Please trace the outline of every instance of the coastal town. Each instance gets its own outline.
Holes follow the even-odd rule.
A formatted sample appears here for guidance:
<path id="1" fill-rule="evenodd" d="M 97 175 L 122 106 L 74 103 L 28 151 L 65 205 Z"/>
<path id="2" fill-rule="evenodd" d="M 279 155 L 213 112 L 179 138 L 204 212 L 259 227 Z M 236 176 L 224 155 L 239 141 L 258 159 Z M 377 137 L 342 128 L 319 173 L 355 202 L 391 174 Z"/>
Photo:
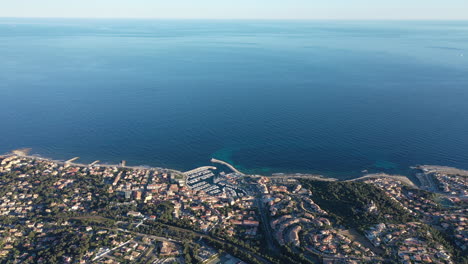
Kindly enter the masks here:
<path id="1" fill-rule="evenodd" d="M 164 168 L 130 167 L 124 162 L 118 165 L 101 164 L 97 161 L 90 164 L 75 163 L 76 159 L 59 161 L 14 152 L 0 157 L 0 263 L 254 263 L 462 263 L 467 260 L 468 234 L 468 191 L 467 171 L 435 166 L 415 167 L 415 177 L 423 179 L 418 186 L 405 177 L 386 175 L 371 175 L 350 181 L 341 181 L 309 175 L 288 175 L 274 176 L 246 175 L 224 161 L 212 160 L 212 165 L 183 172 Z"/>

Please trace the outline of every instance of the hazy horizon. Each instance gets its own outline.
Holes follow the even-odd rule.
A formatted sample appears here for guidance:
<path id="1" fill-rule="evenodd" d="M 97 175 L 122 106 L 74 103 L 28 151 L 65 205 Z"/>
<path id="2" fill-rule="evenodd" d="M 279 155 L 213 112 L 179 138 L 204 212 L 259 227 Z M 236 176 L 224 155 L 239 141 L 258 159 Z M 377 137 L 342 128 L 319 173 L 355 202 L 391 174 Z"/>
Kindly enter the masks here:
<path id="1" fill-rule="evenodd" d="M 359 22 L 374 21 L 386 22 L 385 21 L 405 22 L 444 21 L 450 21 L 454 22 L 459 21 L 463 22 L 468 21 L 468 18 L 458 19 L 444 19 L 440 18 L 426 19 L 390 19 L 384 18 L 380 19 L 376 18 L 362 19 L 354 18 L 331 18 L 327 19 L 323 18 L 168 18 L 146 17 L 57 17 L 38 17 L 30 16 L 26 17 L 4 16 L 0 16 L 0 19 L 64 19 L 68 19 L 72 20 L 75 19 L 90 20 L 94 19 L 99 20 L 178 20 L 221 21 L 288 21 L 344 21 L 342 22 L 351 21 Z"/>
<path id="2" fill-rule="evenodd" d="M 98 2 L 87 0 L 76 2 L 53 0 L 45 0 L 40 2 L 29 0 L 17 0 L 13 2 L 4 3 L 0 12 L 0 17 L 5 18 L 96 18 L 127 19 L 198 19 L 281 20 L 468 20 L 468 2 L 457 0 L 450 0 L 442 2 L 434 0 L 409 2 L 403 0 L 374 2 L 369 0 L 358 0 L 343 2 L 339 0 L 332 0 L 325 3 L 314 0 L 293 0 L 289 2 L 260 0 L 254 2 L 245 0 L 240 0 L 235 2 L 207 0 L 192 1 L 186 0 L 179 0 L 170 2 L 157 0 L 153 1 L 143 0 L 137 0 L 130 2 L 122 0 L 102 0 Z"/>

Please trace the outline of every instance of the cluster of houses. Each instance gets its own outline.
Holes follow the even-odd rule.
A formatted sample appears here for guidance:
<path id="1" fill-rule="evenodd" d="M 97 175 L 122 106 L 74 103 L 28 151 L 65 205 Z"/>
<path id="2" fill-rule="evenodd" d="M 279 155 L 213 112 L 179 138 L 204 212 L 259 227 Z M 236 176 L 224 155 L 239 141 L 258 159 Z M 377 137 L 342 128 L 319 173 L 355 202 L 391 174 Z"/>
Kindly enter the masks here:
<path id="1" fill-rule="evenodd" d="M 452 233 L 455 238 L 455 243 L 463 250 L 468 250 L 468 209 L 460 209 L 444 215 L 439 218 L 439 223 L 442 228 Z"/>
<path id="2" fill-rule="evenodd" d="M 341 257 L 364 258 L 368 257 L 369 258 L 375 257 L 375 253 L 357 241 L 353 241 L 336 230 L 332 229 L 327 230 L 317 230 L 308 234 L 304 239 L 309 243 L 308 250 L 315 252 L 318 251 L 325 254 L 336 257 Z"/>
<path id="3" fill-rule="evenodd" d="M 13 171 L 18 175 L 14 178 L 10 179 L 14 184 L 10 182 L 1 182 L 2 190 L 9 190 L 0 197 L 4 201 L 0 205 L 0 214 L 23 218 L 38 214 L 46 213 L 50 213 L 54 211 L 66 211 L 87 212 L 89 203 L 97 198 L 98 194 L 92 192 L 85 186 L 75 182 L 79 175 L 95 175 L 93 173 L 97 173 L 96 169 L 91 169 L 87 167 L 69 166 L 44 159 L 33 159 L 15 156 L 10 156 L 2 159 L 0 167 L 0 173 L 7 173 Z M 102 169 L 99 173 L 103 174 L 109 174 L 108 169 Z M 51 184 L 48 179 L 55 179 Z"/>
<path id="4" fill-rule="evenodd" d="M 339 230 L 334 228 L 332 222 L 328 217 L 328 213 L 313 201 L 313 197 L 311 192 L 302 188 L 301 184 L 293 184 L 292 186 L 278 185 L 264 178 L 260 178 L 258 181 L 259 190 L 263 190 L 263 200 L 266 204 L 272 219 L 270 223 L 270 227 L 274 232 L 274 237 L 280 246 L 291 245 L 295 247 L 301 247 L 315 255 L 319 255 L 325 258 L 330 256 L 335 260 L 352 262 L 356 260 L 368 262 L 376 257 L 375 253 L 368 248 L 357 242 L 354 242 L 345 235 L 341 234 Z"/>
<path id="5" fill-rule="evenodd" d="M 453 263 L 451 257 L 443 246 L 432 241 L 427 241 L 426 238 L 421 237 L 424 233 L 422 228 L 422 224 L 417 222 L 411 222 L 406 224 L 386 224 L 382 223 L 372 227 L 366 232 L 366 236 L 375 246 L 379 246 L 396 257 L 398 262 L 406 264 L 417 263 L 442 263 L 446 264 Z"/>
<path id="6" fill-rule="evenodd" d="M 443 208 L 432 199 L 431 199 L 427 193 L 425 195 L 421 193 L 416 194 L 414 190 L 410 189 L 399 181 L 391 178 L 380 178 L 378 179 L 367 180 L 366 182 L 374 185 L 380 188 L 391 198 L 402 206 L 406 210 L 414 216 L 421 216 L 431 222 L 435 222 L 455 238 L 455 243 L 463 250 L 468 249 L 468 217 L 466 217 L 468 209 L 464 208 L 459 209 L 451 208 Z"/>
<path id="7" fill-rule="evenodd" d="M 254 202 L 254 197 L 246 195 L 239 195 L 240 176 L 225 174 L 218 177 L 217 184 L 223 184 L 228 187 L 229 191 L 209 194 L 203 190 L 195 190 L 186 185 L 184 178 L 174 177 L 177 172 L 162 169 L 144 168 L 121 168 L 117 166 L 82 165 L 63 163 L 45 159 L 15 156 L 2 156 L 0 160 L 0 176 L 13 171 L 15 176 L 7 181 L 0 181 L 0 215 L 24 219 L 29 219 L 33 216 L 42 216 L 62 211 L 81 213 L 93 213 L 88 206 L 91 202 L 99 200 L 99 192 L 93 191 L 77 180 L 85 176 L 101 178 L 107 194 L 123 196 L 130 202 L 152 203 L 171 202 L 174 206 L 174 218 L 187 219 L 195 226 L 202 230 L 207 231 L 216 226 L 227 230 L 230 235 L 250 238 L 258 236 L 259 217 Z M 27 229 L 19 230 L 2 225 L 0 229 L 4 243 L 0 248 L 0 256 L 8 256 L 11 250 L 17 247 L 19 242 L 32 231 L 41 234 L 44 222 L 30 224 L 28 221 L 26 227 L 31 226 L 31 230 Z M 137 258 L 138 250 L 131 250 L 130 244 L 112 253 L 124 259 L 130 261 Z M 172 252 L 168 243 L 161 252 Z M 134 212 L 136 217 L 143 216 L 138 212 Z M 154 219 L 158 216 L 148 216 Z M 48 195 L 41 195 L 46 191 Z"/>
<path id="8" fill-rule="evenodd" d="M 9 172 L 18 167 L 23 167 L 24 171 L 28 171 L 28 174 L 24 173 L 19 173 L 16 179 L 10 179 L 7 181 L 0 181 L 0 190 L 1 188 L 0 197 L 0 215 L 5 216 L 11 216 L 21 218 L 26 218 L 28 215 L 36 213 L 38 211 L 43 211 L 42 206 L 38 207 L 35 202 L 40 196 L 36 193 L 32 192 L 32 190 L 38 183 L 29 179 L 30 174 L 44 173 L 39 170 L 34 170 L 34 167 L 25 160 L 14 156 L 12 157 L 0 158 L 0 175 Z M 14 184 L 10 183 L 14 180 Z"/>
<path id="9" fill-rule="evenodd" d="M 13 250 L 21 248 L 22 249 L 17 259 L 20 263 L 24 262 L 29 263 L 48 263 L 46 259 L 42 257 L 36 258 L 32 252 L 39 250 L 50 248 L 50 245 L 58 243 L 62 241 L 61 232 L 73 229 L 74 236 L 87 239 L 92 243 L 98 244 L 107 248 L 114 247 L 123 243 L 123 241 L 128 240 L 131 236 L 127 234 L 119 232 L 104 230 L 95 230 L 89 226 L 74 226 L 72 222 L 64 221 L 59 222 L 43 220 L 33 221 L 27 220 L 23 220 L 16 224 L 0 224 L 0 233 L 3 243 L 0 247 L 0 263 L 2 258 L 9 258 L 9 255 Z M 73 256 L 65 254 L 59 259 L 60 263 L 88 263 L 95 256 L 99 253 L 96 248 L 89 248 L 80 259 L 75 259 Z M 77 245 L 71 246 L 76 247 Z"/>
<path id="10" fill-rule="evenodd" d="M 423 215 L 430 213 L 437 214 L 439 211 L 437 203 L 436 203 L 426 195 L 416 194 L 404 184 L 400 181 L 396 179 L 386 178 L 377 178 L 371 179 L 365 181 L 366 183 L 374 185 L 378 187 L 388 196 L 393 200 L 402 206 L 402 208 L 412 215 L 414 216 Z"/>
<path id="11" fill-rule="evenodd" d="M 6 193 L 0 198 L 1 202 L 0 207 L 0 215 L 5 216 L 9 215 L 12 216 L 16 216 L 20 218 L 26 218 L 29 213 L 35 211 L 33 204 L 33 200 L 37 199 L 37 195 L 31 194 L 17 193 L 18 190 L 25 190 L 30 188 L 29 183 L 25 183 L 14 188 L 13 192 L 11 191 Z"/>
<path id="12" fill-rule="evenodd" d="M 442 173 L 433 173 L 434 178 L 435 178 L 439 185 L 440 190 L 448 194 L 453 195 L 459 196 L 465 199 L 468 199 L 468 176 L 455 175 L 451 175 Z"/>
<path id="13" fill-rule="evenodd" d="M 424 176 L 425 175 L 431 182 L 433 179 L 438 186 L 440 191 L 446 194 L 451 196 L 455 196 L 460 198 L 466 202 L 468 198 L 468 171 L 459 169 L 441 166 L 432 166 L 426 165 L 417 167 L 421 172 Z"/>
<path id="14" fill-rule="evenodd" d="M 135 237 L 128 234 L 94 229 L 90 227 L 77 227 L 68 222 L 49 222 L 40 218 L 60 212 L 69 212 L 75 215 L 95 213 L 94 203 L 105 201 L 102 196 L 117 197 L 119 201 L 142 205 L 168 203 L 173 205 L 172 217 L 206 232 L 218 227 L 231 237 L 257 240 L 262 217 L 257 198 L 243 189 L 257 188 L 265 209 L 268 228 L 279 245 L 300 248 L 319 256 L 351 262 L 366 262 L 379 261 L 372 246 L 367 247 L 349 237 L 344 230 L 334 226 L 328 213 L 315 203 L 313 194 L 296 182 L 273 181 L 266 177 L 247 178 L 235 173 L 217 173 L 215 167 L 203 167 L 186 173 L 154 168 L 134 168 L 93 164 L 83 165 L 13 155 L 0 157 L 0 177 L 9 174 L 9 178 L 0 181 L 0 217 L 15 219 L 15 223 L 0 223 L 0 258 L 6 258 L 18 248 L 36 250 L 58 241 L 53 232 L 66 228 L 76 228 L 77 235 L 89 237 L 100 249 L 89 249 L 81 260 L 85 261 L 95 258 L 97 263 L 132 262 L 147 256 L 154 256 L 158 258 L 168 258 L 181 255 L 180 244 L 168 241 L 157 241 L 148 236 Z M 456 239 L 457 245 L 464 251 L 468 246 L 468 221 L 466 208 L 443 208 L 426 193 L 410 189 L 397 179 L 385 178 L 373 178 L 365 181 L 378 187 L 410 214 L 439 225 Z M 452 263 L 451 257 L 443 247 L 427 241 L 420 234 L 423 224 L 413 222 L 405 224 L 379 224 L 367 230 L 366 237 L 377 247 L 385 249 L 402 263 Z M 426 171 L 433 176 L 451 198 L 466 201 L 467 184 L 466 176 Z M 157 219 L 159 215 L 144 215 L 137 211 L 129 211 L 127 216 Z M 100 187 L 85 185 L 83 178 L 99 180 Z M 208 259 L 214 249 L 207 248 L 201 251 L 202 259 Z M 26 250 L 17 257 L 24 260 L 34 257 Z M 63 263 L 73 263 L 72 256 L 63 255 Z M 378 210 L 372 202 L 367 210 Z"/>
<path id="15" fill-rule="evenodd" d="M 19 229 L 14 225 L 0 224 L 0 236 L 3 242 L 0 248 L 0 258 L 3 258 L 9 255 L 10 251 L 18 245 L 20 245 L 24 236 L 31 232 L 37 232 L 41 234 L 43 231 L 43 224 L 39 224 L 37 228 L 35 223 L 27 222 L 27 228 L 23 228 Z M 22 256 L 25 257 L 27 256 Z"/>
<path id="16" fill-rule="evenodd" d="M 203 263 L 207 262 L 211 259 L 216 258 L 218 254 L 218 251 L 211 247 L 204 245 L 202 245 L 198 250 L 198 258 L 201 263 Z"/>
<path id="17" fill-rule="evenodd" d="M 94 261 L 97 263 L 116 263 L 140 261 L 143 259 L 166 259 L 170 257 L 178 256 L 182 253 L 182 249 L 180 245 L 169 241 L 156 241 L 146 236 L 136 236 L 125 242 L 116 245 L 112 248 L 101 248 L 97 254 L 97 256 L 102 256 Z"/>
<path id="18" fill-rule="evenodd" d="M 0 226 L 0 238 L 4 242 L 0 244 L 0 258 L 8 258 L 11 253 L 21 249 L 18 259 L 30 262 L 41 262 L 41 259 L 34 259 L 31 253 L 46 248 L 60 239 L 55 234 L 62 230 L 73 229 L 76 236 L 86 236 L 89 230 L 74 227 L 67 221 L 56 222 L 44 217 L 55 211 L 87 211 L 85 204 L 89 203 L 95 195 L 79 184 L 76 184 L 73 178 L 82 172 L 83 168 L 76 168 L 43 159 L 33 159 L 24 157 L 12 156 L 0 157 L 0 176 L 4 177 L 0 182 L 0 197 L 1 201 L 0 208 L 1 216 L 5 217 Z M 106 240 L 111 243 L 116 241 L 117 235 L 108 235 Z M 63 259 L 64 263 L 70 262 L 73 257 L 64 255 Z M 88 253 L 82 259 L 89 258 L 92 252 Z M 91 236 L 91 239 L 98 238 L 95 236 Z"/>
<path id="19" fill-rule="evenodd" d="M 191 188 L 189 184 L 177 183 L 172 183 L 170 175 L 166 173 L 157 173 L 145 171 L 131 173 L 129 178 L 124 180 L 129 181 L 132 189 L 115 189 L 126 193 L 132 191 L 131 195 L 127 195 L 128 199 L 141 200 L 145 203 L 151 203 L 170 202 L 174 205 L 174 209 L 173 217 L 188 220 L 193 226 L 197 226 L 203 231 L 208 231 L 215 227 L 219 227 L 224 229 L 231 235 L 237 234 L 237 232 L 250 236 L 256 236 L 259 223 L 257 214 L 254 209 L 254 197 L 246 195 L 231 195 L 231 192 L 219 192 L 212 194 L 201 189 Z M 211 176 L 201 169 L 199 173 L 191 174 L 200 177 Z M 154 218 L 158 216 L 148 216 Z"/>

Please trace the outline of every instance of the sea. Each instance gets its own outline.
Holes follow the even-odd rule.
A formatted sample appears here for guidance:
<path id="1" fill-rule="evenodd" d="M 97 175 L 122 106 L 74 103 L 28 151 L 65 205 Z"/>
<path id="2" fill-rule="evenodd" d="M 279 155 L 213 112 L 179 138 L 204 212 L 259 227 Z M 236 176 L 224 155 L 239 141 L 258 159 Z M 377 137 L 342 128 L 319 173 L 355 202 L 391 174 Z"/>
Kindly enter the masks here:
<path id="1" fill-rule="evenodd" d="M 183 171 L 209 164 L 212 157 L 230 162 L 243 172 L 267 175 L 278 173 L 308 173 L 347 179 L 373 172 L 400 174 L 410 173 L 409 167 L 420 164 L 442 165 L 468 169 L 468 21 L 352 21 L 180 20 L 45 19 L 0 18 L 0 154 L 19 148 L 31 148 L 32 154 L 63 160 L 78 156 L 83 163 L 99 160 L 111 164 L 126 160 L 127 164 L 171 168 Z"/>

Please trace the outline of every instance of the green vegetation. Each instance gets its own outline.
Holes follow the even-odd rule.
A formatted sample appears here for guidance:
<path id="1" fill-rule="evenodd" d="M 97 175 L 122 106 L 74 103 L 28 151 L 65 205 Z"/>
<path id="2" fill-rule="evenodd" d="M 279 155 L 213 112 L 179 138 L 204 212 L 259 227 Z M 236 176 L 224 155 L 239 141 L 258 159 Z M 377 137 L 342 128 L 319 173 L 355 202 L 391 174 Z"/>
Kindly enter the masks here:
<path id="1" fill-rule="evenodd" d="M 416 220 L 399 205 L 388 197 L 379 189 L 372 185 L 360 182 L 329 182 L 321 181 L 301 180 L 304 187 L 312 191 L 312 198 L 321 208 L 329 212 L 332 217 L 336 220 L 337 224 L 357 229 L 361 231 L 373 225 L 384 222 L 401 223 L 405 223 Z M 367 209 L 372 202 L 376 205 L 378 211 L 370 212 Z"/>
<path id="2" fill-rule="evenodd" d="M 158 220 L 162 221 L 163 222 L 172 222 L 173 220 L 174 205 L 171 202 L 166 201 L 156 204 L 140 204 L 137 210 L 146 215 L 153 215 L 158 216 Z"/>
<path id="3" fill-rule="evenodd" d="M 36 259 L 34 260 L 39 262 L 41 259 L 46 260 L 50 263 L 56 263 L 62 260 L 62 256 L 80 256 L 77 258 L 81 258 L 88 250 L 90 245 L 90 237 L 85 234 L 77 234 L 72 232 L 64 231 L 56 231 L 48 236 L 52 236 L 56 239 L 52 242 L 53 246 L 38 250 Z"/>
<path id="4" fill-rule="evenodd" d="M 204 238 L 207 243 L 207 244 L 213 247 L 224 251 L 242 260 L 252 264 L 262 264 L 263 262 L 259 260 L 249 252 L 247 251 L 241 250 L 237 247 L 231 244 L 227 243 L 223 243 L 211 238 Z"/>
<path id="5" fill-rule="evenodd" d="M 178 180 L 182 180 L 186 177 L 182 174 L 178 173 L 173 173 L 172 176 L 174 179 Z"/>
<path id="6" fill-rule="evenodd" d="M 200 262 L 197 258 L 197 253 L 200 246 L 201 245 L 194 243 L 189 242 L 191 241 L 184 241 L 183 246 L 183 253 L 184 259 L 186 264 L 199 264 Z"/>
<path id="7" fill-rule="evenodd" d="M 153 221 L 148 221 L 144 223 L 146 224 L 141 226 L 137 229 L 128 229 L 137 232 L 157 236 L 179 240 L 187 240 L 192 241 L 195 239 L 195 235 L 192 232 L 188 232 L 168 225 Z"/>
<path id="8" fill-rule="evenodd" d="M 428 243 L 431 245 L 438 244 L 440 244 L 444 246 L 453 256 L 456 261 L 457 259 L 457 263 L 468 263 L 468 249 L 463 250 L 458 247 L 452 237 L 450 237 L 447 233 L 443 233 L 431 226 L 425 225 L 424 226 L 424 230 L 426 234 L 430 234 L 430 238 Z"/>

